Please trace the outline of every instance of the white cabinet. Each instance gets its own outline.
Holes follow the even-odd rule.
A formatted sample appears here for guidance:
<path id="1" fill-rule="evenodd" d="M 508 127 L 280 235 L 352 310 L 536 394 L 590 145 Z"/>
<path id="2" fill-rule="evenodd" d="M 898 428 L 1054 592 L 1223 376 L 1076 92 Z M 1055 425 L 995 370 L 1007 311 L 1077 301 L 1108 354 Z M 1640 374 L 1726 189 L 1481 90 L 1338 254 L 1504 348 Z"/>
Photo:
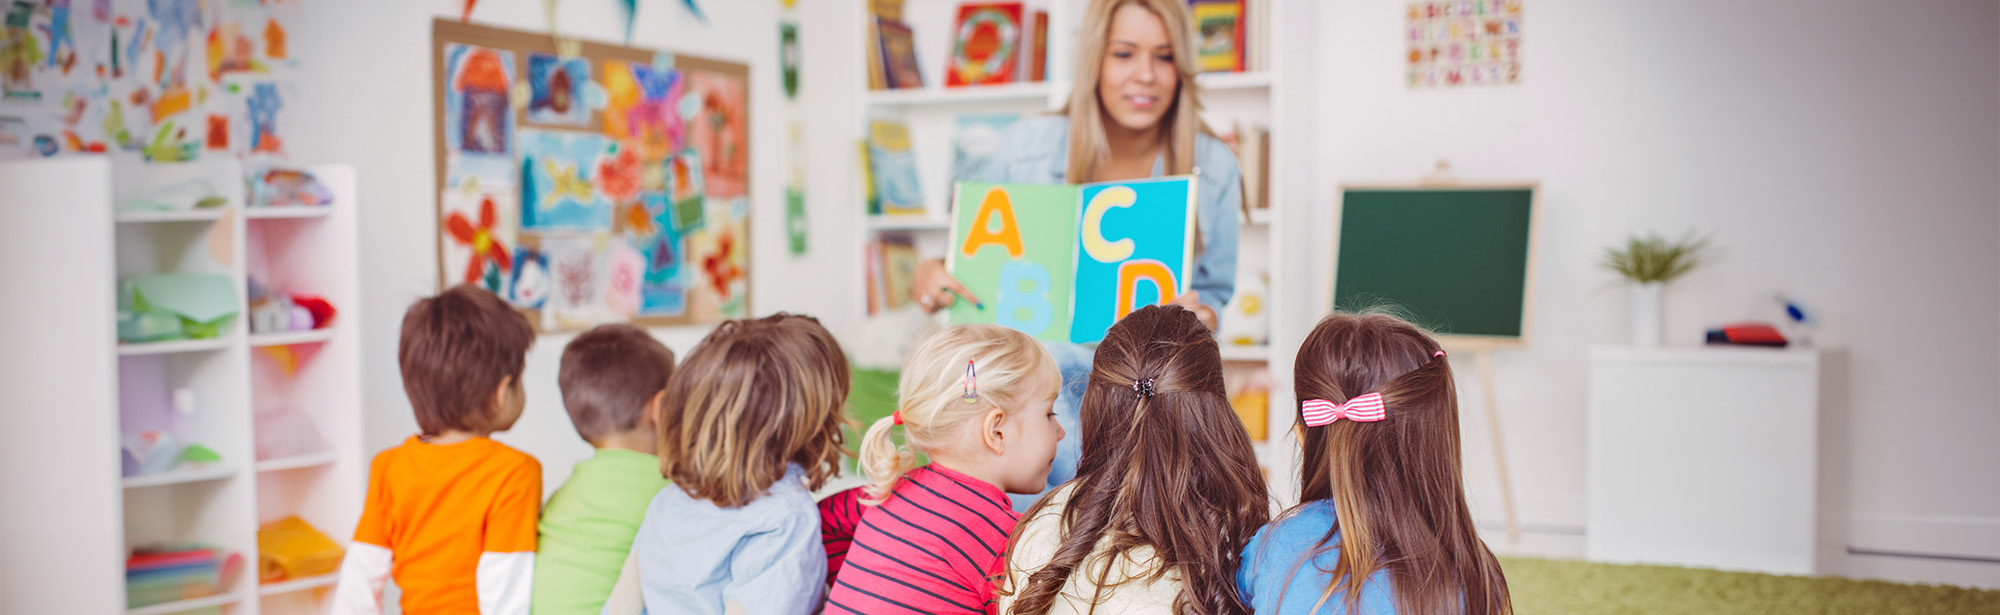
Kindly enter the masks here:
<path id="1" fill-rule="evenodd" d="M 1812 350 L 1710 347 L 1629 348 L 1600 346 L 1592 349 L 1588 401 L 1588 499 L 1587 557 L 1597 561 L 1678 565 L 1789 574 L 1813 574 L 1816 543 L 1820 353 Z"/>

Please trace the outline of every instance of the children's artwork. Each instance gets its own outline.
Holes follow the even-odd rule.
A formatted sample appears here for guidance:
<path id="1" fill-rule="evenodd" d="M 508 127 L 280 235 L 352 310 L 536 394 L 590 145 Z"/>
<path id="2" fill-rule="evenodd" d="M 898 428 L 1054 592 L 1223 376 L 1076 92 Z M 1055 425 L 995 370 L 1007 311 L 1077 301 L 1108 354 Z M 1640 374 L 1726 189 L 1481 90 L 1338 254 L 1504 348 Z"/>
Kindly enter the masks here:
<path id="1" fill-rule="evenodd" d="M 476 175 L 483 182 L 512 183 L 499 180 L 513 174 L 512 165 L 513 113 L 509 103 L 509 91 L 513 76 L 513 53 L 465 44 L 450 44 L 445 49 L 446 79 L 443 129 L 447 161 L 446 186 L 455 186 Z"/>
<path id="2" fill-rule="evenodd" d="M 1490 85 L 1509 85 L 1520 83 L 1522 0 L 1457 0 L 1408 3 L 1406 15 L 1405 42 L 1406 83 L 1410 89 Z"/>
<path id="3" fill-rule="evenodd" d="M 527 33 L 434 19 L 433 39 L 437 125 L 434 135 L 438 168 L 440 284 L 477 283 L 500 294 L 544 331 L 582 329 L 609 321 L 657 325 L 709 322 L 748 314 L 749 158 L 747 67 L 700 58 L 574 40 L 559 53 L 547 33 Z"/>
<path id="4" fill-rule="evenodd" d="M 518 233 L 514 217 L 518 210 L 511 194 L 506 191 L 471 190 L 466 187 L 446 188 L 441 196 L 444 212 L 441 228 L 444 238 L 441 244 L 441 257 L 446 277 L 442 281 L 445 286 L 467 283 L 476 284 L 504 297 L 508 295 L 509 282 L 519 276 L 513 269 L 518 257 L 509 251 L 517 243 Z"/>
<path id="5" fill-rule="evenodd" d="M 661 160 L 684 147 L 686 124 L 679 106 L 686 87 L 680 71 L 647 63 L 620 61 L 607 61 L 602 64 L 602 88 L 605 94 L 602 128 L 603 135 L 638 149 L 642 159 L 653 161 Z"/>
<path id="6" fill-rule="evenodd" d="M 688 81 L 688 100 L 682 101 L 682 115 L 688 118 L 688 147 L 700 152 L 704 166 L 707 195 L 733 199 L 746 194 L 749 171 L 747 81 L 739 76 L 712 71 L 691 69 L 683 71 Z"/>
<path id="7" fill-rule="evenodd" d="M 1013 81 L 1023 40 L 1022 5 L 1019 1 L 980 4 L 964 4 L 960 6 L 952 56 L 947 75 L 947 86 L 957 86 L 1007 83 Z"/>
<path id="8" fill-rule="evenodd" d="M 613 161 L 622 154 L 617 146 L 600 135 L 585 133 L 524 129 L 517 134 L 521 152 L 521 225 L 523 229 L 537 231 L 564 230 L 587 231 L 608 230 L 611 224 L 612 204 L 600 185 L 606 178 L 604 170 L 617 166 Z"/>
<path id="9" fill-rule="evenodd" d="M 798 92 L 801 54 L 799 45 L 797 24 L 791 20 L 780 21 L 780 65 L 782 84 L 788 100 L 796 97 Z"/>
<path id="10" fill-rule="evenodd" d="M 590 118 L 590 111 L 584 101 L 584 88 L 590 81 L 590 64 L 582 58 L 562 58 L 554 54 L 530 53 L 528 57 L 527 81 L 530 93 L 525 120 L 530 123 L 575 126 L 586 126 Z"/>
<path id="11" fill-rule="evenodd" d="M 984 300 L 984 307 L 958 301 L 949 311 L 952 324 L 989 323 L 1010 327 L 1046 340 L 1091 343 L 1099 341 L 1114 322 L 1141 306 L 1163 304 L 1186 290 L 1193 264 L 1195 177 L 1179 176 L 1158 179 L 1073 185 L 1069 184 L 1032 185 L 967 182 L 958 184 L 947 260 L 950 273 Z"/>

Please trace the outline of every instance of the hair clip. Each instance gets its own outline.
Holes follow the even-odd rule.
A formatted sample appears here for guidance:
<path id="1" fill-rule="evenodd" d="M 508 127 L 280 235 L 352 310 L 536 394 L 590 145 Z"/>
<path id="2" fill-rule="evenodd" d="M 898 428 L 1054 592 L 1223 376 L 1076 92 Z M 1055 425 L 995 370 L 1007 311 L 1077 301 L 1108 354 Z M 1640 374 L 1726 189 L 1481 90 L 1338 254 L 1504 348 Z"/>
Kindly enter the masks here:
<path id="1" fill-rule="evenodd" d="M 900 410 L 897 410 L 892 413 L 892 424 L 899 426 L 905 424 Z"/>
<path id="2" fill-rule="evenodd" d="M 1150 398 L 1154 396 L 1155 390 L 1155 380 L 1151 377 L 1133 382 L 1133 389 L 1138 398 Z"/>
<path id="3" fill-rule="evenodd" d="M 962 401 L 968 404 L 975 403 L 978 401 L 976 373 L 974 361 L 968 360 L 963 384 Z"/>
<path id="4" fill-rule="evenodd" d="M 1303 420 L 1306 426 L 1324 426 L 1342 418 L 1359 422 L 1371 422 L 1380 421 L 1385 418 L 1385 404 L 1382 396 L 1378 391 L 1351 398 L 1342 404 L 1335 404 L 1328 400 L 1320 399 L 1310 399 L 1303 402 L 1302 407 Z"/>

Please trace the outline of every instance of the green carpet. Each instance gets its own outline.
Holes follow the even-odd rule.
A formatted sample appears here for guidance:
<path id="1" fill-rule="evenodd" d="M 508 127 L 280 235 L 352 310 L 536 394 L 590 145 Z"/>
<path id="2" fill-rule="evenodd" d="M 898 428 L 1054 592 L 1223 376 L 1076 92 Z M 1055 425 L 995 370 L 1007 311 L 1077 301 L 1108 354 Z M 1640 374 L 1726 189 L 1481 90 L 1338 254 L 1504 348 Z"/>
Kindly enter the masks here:
<path id="1" fill-rule="evenodd" d="M 1822 614 L 1835 615 L 2000 614 L 2000 592 L 1931 585 L 1908 585 L 1877 581 L 1785 576 L 1654 566 L 1632 566 L 1527 558 L 1502 557 L 1502 562 L 1517 613 L 1524 615 L 1567 614 L 1618 615 L 1767 615 Z"/>

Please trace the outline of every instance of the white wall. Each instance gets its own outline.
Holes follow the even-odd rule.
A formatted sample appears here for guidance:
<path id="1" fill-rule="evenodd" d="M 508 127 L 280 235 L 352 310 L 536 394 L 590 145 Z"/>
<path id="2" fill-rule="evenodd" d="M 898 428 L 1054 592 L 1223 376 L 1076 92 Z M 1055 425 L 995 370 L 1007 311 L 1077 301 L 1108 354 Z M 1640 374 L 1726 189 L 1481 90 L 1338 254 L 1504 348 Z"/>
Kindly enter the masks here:
<path id="1" fill-rule="evenodd" d="M 2000 467 L 2000 393 L 1992 381 L 2000 372 L 2000 185 L 2000 45 L 1996 45 L 1996 4 L 1984 1 L 1547 1 L 1526 3 L 1523 85 L 1506 89 L 1406 90 L 1400 64 L 1404 1 L 1349 0 L 1318 7 L 1318 203 L 1333 203 L 1341 182 L 1414 180 L 1443 157 L 1467 180 L 1538 179 L 1545 190 L 1532 346 L 1496 356 L 1497 384 L 1519 507 L 1528 526 L 1573 534 L 1584 524 L 1584 406 L 1587 345 L 1626 342 L 1625 296 L 1595 264 L 1602 248 L 1633 232 L 1710 231 L 1725 251 L 1721 259 L 1668 288 L 1666 330 L 1670 343 L 1698 344 L 1702 328 L 1735 320 L 1772 318 L 1763 298 L 1783 290 L 1817 310 L 1822 345 L 1847 349 L 1850 370 L 1831 390 L 1824 460 L 1835 527 L 1857 549 L 2000 557 L 2000 494 L 1992 478 Z M 2000 565 L 1934 566 L 1856 556 L 1841 564 L 1852 574 L 2000 585 Z M 1500 517 L 1482 411 L 1468 411 L 1465 459 L 1481 519 Z"/>
<path id="2" fill-rule="evenodd" d="M 411 301 L 436 291 L 435 246 L 437 234 L 431 137 L 431 21 L 434 16 L 457 18 L 460 1 L 342 0 L 311 3 L 298 44 L 308 50 L 310 80 L 300 86 L 307 102 L 297 117 L 312 118 L 296 145 L 299 160 L 351 162 L 357 169 L 360 197 L 365 446 L 371 452 L 394 445 L 416 431 L 395 360 L 401 316 Z M 752 210 L 752 311 L 759 314 L 782 310 L 813 314 L 835 324 L 853 321 L 858 301 L 844 283 L 851 278 L 840 268 L 859 261 L 854 218 L 831 212 L 847 199 L 815 198 L 812 194 L 848 194 L 842 157 L 807 161 L 812 251 L 796 259 L 787 252 L 784 227 L 782 147 L 785 105 L 778 75 L 778 0 L 700 1 L 710 21 L 703 26 L 677 2 L 641 2 L 631 45 L 749 63 L 751 68 Z M 569 425 L 555 380 L 561 349 L 572 335 L 543 335 L 529 356 L 525 377 L 528 406 L 519 424 L 496 438 L 528 452 L 543 462 L 546 489 L 552 492 L 591 451 Z M 624 37 L 620 2 L 559 3 L 557 21 L 565 35 L 616 43 Z M 482 0 L 473 16 L 475 23 L 540 32 L 548 29 L 541 0 Z M 800 101 L 842 97 L 827 90 L 848 83 L 846 62 L 806 53 Z M 798 7 L 802 41 L 810 49 L 842 34 L 826 29 L 849 24 L 835 3 L 807 1 Z M 655 333 L 682 357 L 705 332 L 705 327 L 656 329 Z M 808 130 L 807 149 L 851 155 L 853 144 L 839 145 L 823 130 Z"/>

